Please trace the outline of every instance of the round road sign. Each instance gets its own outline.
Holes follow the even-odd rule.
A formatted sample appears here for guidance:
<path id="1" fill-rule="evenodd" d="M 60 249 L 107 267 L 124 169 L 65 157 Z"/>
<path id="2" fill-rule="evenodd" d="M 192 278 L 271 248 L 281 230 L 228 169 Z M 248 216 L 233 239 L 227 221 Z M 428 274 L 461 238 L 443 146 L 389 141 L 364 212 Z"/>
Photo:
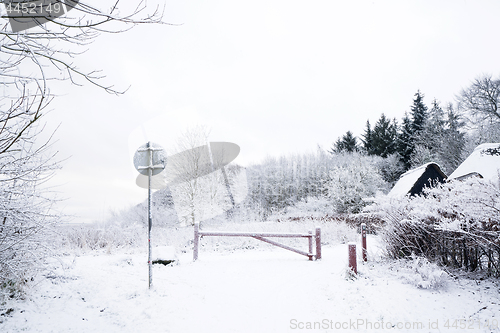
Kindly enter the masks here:
<path id="1" fill-rule="evenodd" d="M 135 167 L 140 174 L 148 176 L 148 171 L 151 167 L 153 176 L 158 174 L 164 170 L 167 160 L 167 156 L 165 150 L 159 145 L 155 143 L 149 142 L 139 147 L 134 155 L 133 162 Z"/>

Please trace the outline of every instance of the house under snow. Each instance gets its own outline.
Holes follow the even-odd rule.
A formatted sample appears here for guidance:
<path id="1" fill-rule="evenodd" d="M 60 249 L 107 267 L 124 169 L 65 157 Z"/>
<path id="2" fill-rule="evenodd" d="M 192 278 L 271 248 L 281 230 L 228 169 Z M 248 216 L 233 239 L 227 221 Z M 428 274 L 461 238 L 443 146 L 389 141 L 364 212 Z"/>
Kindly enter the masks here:
<path id="1" fill-rule="evenodd" d="M 417 168 L 410 170 L 403 174 L 389 193 L 388 196 L 393 197 L 402 197 L 406 195 L 414 196 L 422 193 L 424 187 L 430 187 L 437 182 L 442 183 L 447 179 L 446 175 L 441 170 L 439 166 L 435 163 L 427 163 Z"/>
<path id="2" fill-rule="evenodd" d="M 483 178 L 496 184 L 499 184 L 500 166 L 500 143 L 487 143 L 477 146 L 472 153 L 449 177 L 450 180 L 454 179 L 461 180 L 473 176 Z"/>

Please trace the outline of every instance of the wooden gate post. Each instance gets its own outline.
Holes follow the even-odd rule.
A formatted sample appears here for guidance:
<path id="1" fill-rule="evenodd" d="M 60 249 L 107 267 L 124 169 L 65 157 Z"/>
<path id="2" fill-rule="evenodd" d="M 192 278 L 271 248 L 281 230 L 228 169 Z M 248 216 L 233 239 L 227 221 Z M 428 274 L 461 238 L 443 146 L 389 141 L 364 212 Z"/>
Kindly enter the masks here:
<path id="1" fill-rule="evenodd" d="M 313 232 L 311 231 L 309 231 L 308 243 L 309 247 L 308 245 L 309 260 L 312 261 L 314 256 L 313 253 Z"/>
<path id="2" fill-rule="evenodd" d="M 199 222 L 195 222 L 194 227 L 194 233 L 193 252 L 193 261 L 196 261 L 198 258 L 198 252 L 199 234 Z"/>
<path id="3" fill-rule="evenodd" d="M 357 274 L 357 270 L 356 253 L 356 244 L 354 243 L 349 243 L 348 246 L 348 251 L 349 265 L 349 269 L 355 274 Z"/>
<path id="4" fill-rule="evenodd" d="M 362 257 L 363 261 L 367 262 L 367 244 L 366 225 L 367 224 L 363 223 L 361 225 L 362 247 Z"/>
<path id="5" fill-rule="evenodd" d="M 316 231 L 315 235 L 316 241 L 316 260 L 321 259 L 321 229 L 318 227 L 316 227 Z"/>

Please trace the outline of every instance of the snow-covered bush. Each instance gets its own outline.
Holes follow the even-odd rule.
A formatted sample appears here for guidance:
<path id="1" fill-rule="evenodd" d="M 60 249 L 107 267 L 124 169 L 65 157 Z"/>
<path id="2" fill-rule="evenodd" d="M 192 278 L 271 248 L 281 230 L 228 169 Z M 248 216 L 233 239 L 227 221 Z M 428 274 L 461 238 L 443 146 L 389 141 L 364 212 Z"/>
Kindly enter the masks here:
<path id="1" fill-rule="evenodd" d="M 404 172 L 405 172 L 405 168 L 403 163 L 401 162 L 401 158 L 399 154 L 396 153 L 389 155 L 385 158 L 381 158 L 375 161 L 381 175 L 384 180 L 391 186 L 393 186 Z"/>
<path id="2" fill-rule="evenodd" d="M 445 287 L 448 280 L 448 274 L 436 264 L 431 262 L 425 257 L 412 256 L 409 259 L 396 263 L 402 266 L 399 269 L 402 278 L 408 283 L 423 289 L 439 289 Z"/>
<path id="3" fill-rule="evenodd" d="M 377 212 L 386 223 L 383 233 L 386 242 L 389 255 L 396 258 L 409 256 L 414 254 L 421 255 L 444 264 L 464 268 L 469 270 L 486 269 L 491 274 L 500 275 L 500 191 L 495 185 L 478 178 L 470 178 L 463 181 L 455 181 L 447 183 L 425 190 L 423 195 L 410 198 L 378 197 L 375 204 L 367 208 L 370 212 Z"/>
<path id="4" fill-rule="evenodd" d="M 359 213 L 367 204 L 366 199 L 373 197 L 377 193 L 385 189 L 386 184 L 371 158 L 360 154 L 346 154 L 337 156 L 337 164 L 330 171 L 330 178 L 327 183 L 328 197 L 336 209 L 337 213 Z"/>

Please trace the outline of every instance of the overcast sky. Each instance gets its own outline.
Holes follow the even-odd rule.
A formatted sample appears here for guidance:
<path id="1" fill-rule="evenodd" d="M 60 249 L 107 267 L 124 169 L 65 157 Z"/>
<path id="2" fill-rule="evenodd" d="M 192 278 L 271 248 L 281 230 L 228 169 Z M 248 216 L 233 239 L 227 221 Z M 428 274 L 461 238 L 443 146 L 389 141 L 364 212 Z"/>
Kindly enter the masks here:
<path id="1" fill-rule="evenodd" d="M 428 105 L 436 98 L 443 104 L 449 102 L 476 77 L 484 73 L 500 76 L 500 44 L 497 37 L 500 1 L 331 1 L 167 1 L 165 21 L 182 25 L 176 26 L 141 26 L 121 34 L 101 35 L 77 61 L 82 69 L 102 69 L 106 76 L 104 83 L 114 84 L 117 89 L 129 88 L 125 95 L 115 97 L 89 85 L 61 89 L 51 106 L 53 110 L 46 118 L 49 129 L 59 125 L 54 146 L 61 158 L 70 157 L 53 180 L 62 196 L 68 198 L 61 205 L 65 213 L 75 215 L 73 222 L 101 221 L 113 210 L 125 209 L 146 199 L 147 191 L 136 186 L 132 157 L 136 149 L 148 140 L 155 141 L 171 151 L 176 138 L 182 131 L 197 124 L 205 125 L 211 129 L 210 141 L 231 141 L 241 146 L 241 152 L 235 162 L 246 166 L 269 155 L 275 156 L 314 151 L 318 145 L 328 149 L 337 138 L 349 130 L 359 137 L 368 118 L 373 125 L 382 113 L 399 120 L 408 111 L 417 90 L 422 92 Z"/>

